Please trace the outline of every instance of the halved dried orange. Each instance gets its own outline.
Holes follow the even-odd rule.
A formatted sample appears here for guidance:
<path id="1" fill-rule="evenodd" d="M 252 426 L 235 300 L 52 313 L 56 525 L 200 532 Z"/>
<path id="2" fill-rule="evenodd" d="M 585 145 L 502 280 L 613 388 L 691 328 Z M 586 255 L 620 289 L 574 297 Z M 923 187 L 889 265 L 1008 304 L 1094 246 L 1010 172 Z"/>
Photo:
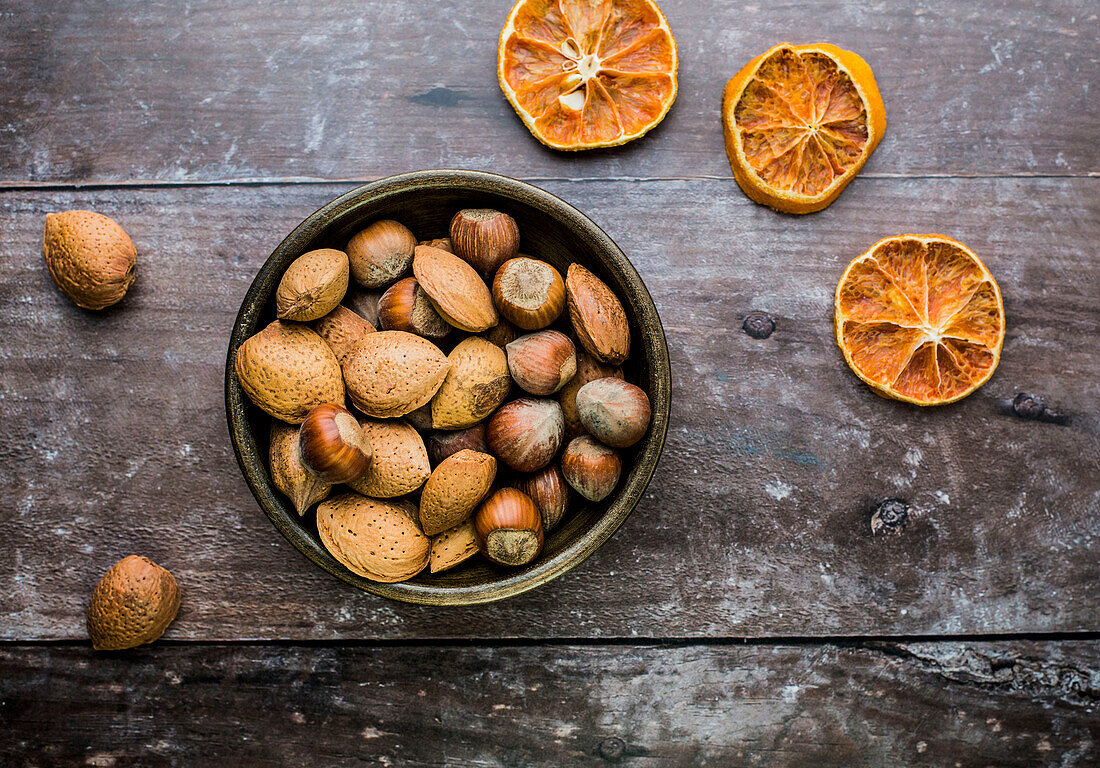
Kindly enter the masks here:
<path id="1" fill-rule="evenodd" d="M 999 362 L 1005 332 L 1004 311 L 1000 290 L 992 275 L 976 255 L 960 242 L 940 234 L 895 236 L 881 240 L 850 264 L 839 281 L 834 304 L 836 341 L 851 369 L 880 395 L 920 405 L 937 405 L 956 401 L 973 392 L 990 378 Z"/>
<path id="2" fill-rule="evenodd" d="M 735 179 L 750 199 L 784 212 L 801 214 L 820 210 L 828 206 L 861 169 L 881 139 L 886 128 L 885 109 L 870 67 L 856 54 L 829 44 L 794 45 L 783 43 L 752 60 L 728 82 L 724 92 L 722 112 L 727 154 Z"/>
<path id="3" fill-rule="evenodd" d="M 520 0 L 514 6 L 501 33 L 498 50 L 498 78 L 504 94 L 538 141 L 562 151 L 618 146 L 641 136 L 664 119 L 677 94 L 677 48 L 666 19 L 652 0 Z"/>

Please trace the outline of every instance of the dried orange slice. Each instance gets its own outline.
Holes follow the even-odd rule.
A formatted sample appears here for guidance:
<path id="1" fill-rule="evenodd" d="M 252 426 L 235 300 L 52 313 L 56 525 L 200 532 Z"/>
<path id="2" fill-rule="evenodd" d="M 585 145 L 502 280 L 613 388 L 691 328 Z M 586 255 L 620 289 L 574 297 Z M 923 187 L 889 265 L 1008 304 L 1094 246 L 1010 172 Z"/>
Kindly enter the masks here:
<path id="1" fill-rule="evenodd" d="M 1004 310 L 999 287 L 989 271 L 971 250 L 949 237 L 935 234 L 898 236 L 883 239 L 849 265 L 838 283 L 834 305 L 836 341 L 851 369 L 880 395 L 920 405 L 937 405 L 956 401 L 970 394 L 987 381 L 998 365 L 1005 333 Z"/>
<path id="2" fill-rule="evenodd" d="M 881 139 L 886 128 L 885 109 L 870 67 L 856 54 L 829 44 L 794 45 L 783 43 L 752 60 L 726 84 L 722 110 L 727 155 L 737 183 L 752 200 L 783 212 L 803 214 L 820 210 L 828 206 L 861 169 Z"/>
<path id="3" fill-rule="evenodd" d="M 657 5 L 650 0 L 520 0 L 513 7 L 501 33 L 498 50 L 498 78 L 504 94 L 535 137 L 544 144 L 563 151 L 618 146 L 641 136 L 662 121 L 677 95 L 677 47 L 666 20 Z"/>

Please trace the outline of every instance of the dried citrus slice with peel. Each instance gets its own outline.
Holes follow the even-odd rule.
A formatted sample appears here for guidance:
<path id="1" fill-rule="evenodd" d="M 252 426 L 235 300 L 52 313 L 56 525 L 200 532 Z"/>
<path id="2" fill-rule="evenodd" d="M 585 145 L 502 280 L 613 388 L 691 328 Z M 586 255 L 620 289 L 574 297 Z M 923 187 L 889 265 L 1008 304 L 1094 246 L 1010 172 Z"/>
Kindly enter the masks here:
<path id="1" fill-rule="evenodd" d="M 921 405 L 937 405 L 956 401 L 970 394 L 987 381 L 999 363 L 1005 329 L 1003 303 L 997 282 L 978 257 L 964 245 L 944 235 L 901 235 L 883 239 L 849 265 L 838 283 L 834 305 L 836 340 L 851 370 L 883 396 Z"/>
<path id="2" fill-rule="evenodd" d="M 881 139 L 886 128 L 885 109 L 870 67 L 856 54 L 829 44 L 794 45 L 783 43 L 752 60 L 725 85 L 722 113 L 727 153 L 736 181 L 751 199 L 785 213 L 810 213 L 827 207 L 861 169 Z"/>
<path id="3" fill-rule="evenodd" d="M 677 47 L 666 20 L 657 5 L 650 0 L 520 0 L 514 6 L 501 33 L 498 50 L 498 79 L 505 95 L 538 141 L 562 151 L 618 146 L 641 136 L 663 120 L 677 95 Z"/>

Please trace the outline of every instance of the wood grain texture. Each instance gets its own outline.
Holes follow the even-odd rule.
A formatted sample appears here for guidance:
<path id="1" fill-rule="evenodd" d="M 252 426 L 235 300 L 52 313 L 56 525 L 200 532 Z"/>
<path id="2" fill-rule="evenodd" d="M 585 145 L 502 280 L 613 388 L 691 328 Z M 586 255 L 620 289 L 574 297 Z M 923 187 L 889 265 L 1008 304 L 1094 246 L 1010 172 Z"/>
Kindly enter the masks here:
<path id="1" fill-rule="evenodd" d="M 722 637 L 1096 630 L 1100 623 L 1100 383 L 1096 378 L 1100 317 L 1094 290 L 1100 282 L 1095 179 L 859 180 L 827 212 L 796 220 L 749 203 L 730 181 L 556 182 L 543 185 L 589 214 L 622 246 L 647 282 L 665 323 L 674 370 L 673 422 L 664 458 L 641 506 L 602 550 L 565 578 L 523 597 L 484 608 L 441 610 L 394 604 L 352 590 L 319 572 L 278 535 L 247 492 L 231 453 L 221 402 L 222 357 L 239 300 L 266 254 L 306 214 L 346 189 L 342 184 L 8 192 L 0 196 L 0 411 L 9 435 L 0 452 L 0 530 L 10 554 L 0 562 L 0 636 L 7 639 L 82 638 L 86 597 L 103 570 L 124 554 L 143 553 L 174 572 L 184 593 L 183 609 L 168 638 Z M 925 410 L 878 398 L 846 369 L 831 337 L 831 296 L 846 262 L 887 233 L 939 231 L 960 238 L 985 260 L 1004 292 L 1009 330 L 1000 369 L 981 391 L 954 406 Z M 131 233 L 139 252 L 138 280 L 120 306 L 96 316 L 74 308 L 50 283 L 38 251 L 45 211 L 84 206 L 114 217 Z M 1023 390 L 1044 396 L 1070 415 L 1065 425 L 1021 420 L 1002 413 L 999 402 Z M 909 526 L 898 534 L 872 536 L 868 520 L 876 500 L 897 496 L 912 505 Z M 756 308 L 778 319 L 771 339 L 754 340 L 739 330 L 743 314 Z"/>
<path id="2" fill-rule="evenodd" d="M 1100 647 L 1096 642 L 1038 643 L 923 644 L 881 647 L 525 647 L 306 648 L 192 645 L 141 649 L 124 655 L 97 655 L 82 647 L 0 648 L 0 761 L 40 767 L 78 764 L 119 768 L 199 765 L 496 766 L 780 766 L 851 767 L 1089 766 L 1100 760 Z"/>
<path id="3" fill-rule="evenodd" d="M 326 0 L 235 2 L 200 0 L 193 2 L 8 0 L 0 14 L 0 76 L 6 87 L 0 106 L 0 183 L 147 181 L 175 182 L 253 178 L 363 179 L 429 167 L 465 167 L 527 177 L 731 177 L 723 149 L 719 109 L 723 85 L 747 61 L 778 42 L 831 42 L 860 53 L 871 63 L 886 102 L 889 128 L 864 175 L 1085 175 L 1100 171 L 1095 125 L 1100 121 L 1100 102 L 1087 90 L 1100 79 L 1095 8 L 1088 0 L 1043 0 L 990 6 L 979 0 L 934 0 L 924 3 L 852 3 L 842 0 L 790 3 L 703 3 L 696 0 L 665 0 L 661 3 L 678 41 L 681 61 L 679 97 L 666 121 L 649 136 L 622 149 L 574 154 L 546 150 L 529 135 L 500 92 L 496 80 L 496 41 L 511 1 L 331 3 Z"/>

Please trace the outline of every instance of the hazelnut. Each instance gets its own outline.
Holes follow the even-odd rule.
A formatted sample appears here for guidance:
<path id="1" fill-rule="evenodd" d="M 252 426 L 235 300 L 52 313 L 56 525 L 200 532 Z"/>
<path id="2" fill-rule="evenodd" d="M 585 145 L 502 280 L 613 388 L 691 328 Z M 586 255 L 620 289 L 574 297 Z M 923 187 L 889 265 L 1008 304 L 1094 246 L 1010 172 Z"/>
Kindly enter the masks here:
<path id="1" fill-rule="evenodd" d="M 534 560 L 541 551 L 544 541 L 544 536 L 539 512 L 531 498 L 514 488 L 502 488 L 483 502 L 474 515 L 474 528 L 480 550 L 485 557 L 496 564 L 514 567 L 524 565 Z"/>
<path id="2" fill-rule="evenodd" d="M 432 422 L 431 401 L 417 409 L 404 415 L 405 420 L 421 433 L 431 432 L 432 428 Z"/>
<path id="3" fill-rule="evenodd" d="M 366 473 L 372 457 L 372 450 L 356 418 L 344 408 L 336 404 L 326 403 L 315 407 L 307 414 L 300 427 L 298 441 L 299 457 L 303 466 L 321 481 L 332 484 L 352 482 Z"/>
<path id="4" fill-rule="evenodd" d="M 451 327 L 436 311 L 427 295 L 419 285 L 414 277 L 408 277 L 400 280 L 388 288 L 381 296 L 378 307 L 379 320 L 382 330 L 399 330 L 418 335 L 437 342 L 447 337 L 451 331 Z"/>
<path id="5" fill-rule="evenodd" d="M 576 356 L 574 344 L 566 335 L 554 330 L 545 330 L 520 337 L 506 346 L 508 369 L 515 381 L 523 390 L 536 395 L 549 395 L 561 389 L 576 374 Z"/>
<path id="6" fill-rule="evenodd" d="M 497 272 L 492 285 L 493 298 L 498 310 L 506 319 L 525 330 L 537 330 L 548 326 L 560 316 L 565 306 L 566 296 L 564 282 L 559 272 L 548 263 L 520 255 L 504 263 Z"/>
<path id="7" fill-rule="evenodd" d="M 508 321 L 501 319 L 495 326 L 480 334 L 480 337 L 503 349 L 511 342 L 518 338 L 520 334 L 518 329 Z"/>
<path id="8" fill-rule="evenodd" d="M 519 231 L 515 220 L 509 215 L 490 209 L 464 209 L 455 214 L 450 225 L 450 239 L 455 253 L 466 261 L 485 277 L 491 276 L 504 262 L 517 256 L 519 241 Z"/>
<path id="9" fill-rule="evenodd" d="M 617 485 L 622 466 L 621 459 L 617 451 L 604 445 L 588 435 L 573 439 L 564 451 L 561 462 L 563 476 L 572 488 L 588 500 L 598 502 L 608 496 Z"/>
<path id="10" fill-rule="evenodd" d="M 544 532 L 548 533 L 555 528 L 568 508 L 570 491 L 559 466 L 553 462 L 535 474 L 526 476 L 516 482 L 517 489 L 527 494 L 534 502 L 540 513 Z"/>
<path id="11" fill-rule="evenodd" d="M 381 291 L 369 291 L 354 287 L 349 287 L 344 299 L 343 303 L 370 323 L 377 329 L 379 322 L 379 313 L 378 308 L 381 296 Z"/>
<path id="12" fill-rule="evenodd" d="M 450 456 L 462 450 L 467 449 L 481 453 L 487 453 L 489 449 L 485 437 L 486 430 L 483 422 L 466 429 L 457 431 L 443 431 L 432 434 L 425 441 L 427 450 L 432 466 L 436 466 Z"/>
<path id="13" fill-rule="evenodd" d="M 576 400 L 576 395 L 580 388 L 586 384 L 597 379 L 608 377 L 624 378 L 621 368 L 603 363 L 580 348 L 577 353 L 577 371 L 575 375 L 558 393 L 558 399 L 563 411 L 566 428 L 566 440 L 570 440 L 585 433 L 585 428 L 581 423 L 577 413 Z"/>
<path id="14" fill-rule="evenodd" d="M 380 220 L 360 231 L 349 240 L 346 250 L 349 259 L 351 275 L 361 285 L 367 288 L 380 288 L 392 282 L 406 272 L 411 264 L 417 241 L 410 230 L 400 223 L 390 220 Z"/>
<path id="15" fill-rule="evenodd" d="M 621 379 L 608 377 L 590 382 L 581 387 L 576 394 L 576 405 L 579 418 L 585 429 L 593 436 L 609 446 L 620 448 L 628 447 L 638 442 L 646 432 L 650 421 L 651 409 L 648 397 L 642 389 Z"/>
<path id="16" fill-rule="evenodd" d="M 548 464 L 560 448 L 564 433 L 564 423 L 560 406 L 556 401 L 547 399 L 520 398 L 504 405 L 490 417 L 486 430 L 486 437 L 490 452 L 512 469 L 522 472 L 535 472 Z"/>

